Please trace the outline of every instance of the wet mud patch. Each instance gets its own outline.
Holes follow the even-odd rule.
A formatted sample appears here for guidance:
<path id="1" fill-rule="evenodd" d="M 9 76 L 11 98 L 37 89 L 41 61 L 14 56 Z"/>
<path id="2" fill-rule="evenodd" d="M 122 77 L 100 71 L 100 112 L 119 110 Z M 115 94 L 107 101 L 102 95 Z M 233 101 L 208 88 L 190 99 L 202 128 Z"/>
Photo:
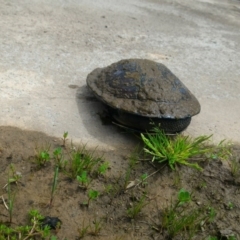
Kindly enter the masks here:
<path id="1" fill-rule="evenodd" d="M 0 127 L 0 195 L 8 204 L 8 194 L 5 186 L 8 182 L 11 163 L 16 171 L 22 175 L 17 184 L 11 184 L 11 189 L 16 195 L 13 208 L 12 227 L 29 224 L 28 211 L 36 208 L 43 216 L 57 218 L 61 221 L 61 229 L 51 231 L 59 239 L 175 239 L 188 239 L 185 234 L 190 226 L 171 237 L 168 230 L 162 226 L 165 209 L 175 203 L 180 189 L 184 189 L 191 193 L 192 200 L 187 210 L 196 209 L 203 209 L 203 214 L 209 214 L 205 211 L 214 209 L 213 221 L 203 222 L 197 227 L 192 239 L 207 239 L 211 236 L 217 239 L 228 239 L 232 236 L 239 240 L 240 232 L 239 222 L 240 210 L 240 181 L 239 172 L 240 146 L 235 146 L 233 152 L 235 165 L 230 166 L 218 160 L 205 161 L 200 164 L 205 169 L 201 172 L 187 167 L 178 167 L 177 171 L 172 171 L 164 165 L 158 166 L 134 153 L 132 149 L 120 149 L 109 152 L 103 152 L 91 149 L 87 149 L 110 164 L 105 174 L 91 174 L 91 182 L 86 189 L 82 188 L 77 180 L 70 180 L 63 170 L 59 170 L 58 179 L 52 205 L 49 208 L 55 165 L 52 152 L 63 144 L 62 140 L 48 136 L 42 133 L 25 131 L 11 127 Z M 38 168 L 35 161 L 36 153 L 34 149 L 50 145 L 50 160 L 44 167 Z M 1 198 L 0 200 L 0 223 L 7 223 L 9 219 L 9 214 Z M 96 190 L 100 195 L 87 206 L 89 190 Z M 68 144 L 66 148 L 62 147 L 65 154 L 64 160 L 69 158 L 69 152 L 79 147 Z M 141 206 L 138 213 L 136 206 Z"/>

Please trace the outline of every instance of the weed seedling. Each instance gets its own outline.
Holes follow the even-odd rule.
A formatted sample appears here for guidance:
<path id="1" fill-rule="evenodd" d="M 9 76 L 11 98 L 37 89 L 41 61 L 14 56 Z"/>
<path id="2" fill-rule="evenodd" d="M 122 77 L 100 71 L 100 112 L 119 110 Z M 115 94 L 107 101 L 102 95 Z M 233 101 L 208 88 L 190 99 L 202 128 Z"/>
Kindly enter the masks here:
<path id="1" fill-rule="evenodd" d="M 63 139 L 62 137 L 63 142 L 62 146 L 65 148 L 66 147 L 66 143 L 68 135 L 68 132 L 64 132 L 63 135 Z"/>
<path id="2" fill-rule="evenodd" d="M 85 172 L 84 170 L 80 176 L 77 176 L 77 180 L 80 184 L 80 187 L 84 189 L 87 189 L 89 185 L 91 182 L 92 181 L 88 178 L 86 170 Z"/>
<path id="3" fill-rule="evenodd" d="M 178 189 L 181 188 L 182 184 L 182 179 L 181 172 L 180 171 L 176 171 L 174 172 L 173 181 L 173 185 L 176 186 L 174 187 Z"/>
<path id="4" fill-rule="evenodd" d="M 229 164 L 232 176 L 236 178 L 240 176 L 240 164 L 237 160 L 236 158 L 232 158 L 234 159 L 230 159 L 228 160 L 228 164 Z"/>
<path id="5" fill-rule="evenodd" d="M 208 207 L 207 210 L 207 215 L 205 219 L 205 222 L 213 222 L 214 221 L 217 214 L 216 213 L 215 209 L 212 207 Z"/>
<path id="6" fill-rule="evenodd" d="M 124 182 L 123 189 L 124 191 L 128 189 L 128 186 L 129 184 L 132 171 L 133 170 L 129 167 L 126 171 L 124 177 Z"/>
<path id="7" fill-rule="evenodd" d="M 41 167 L 45 166 L 47 162 L 51 161 L 50 160 L 50 156 L 49 152 L 51 145 L 49 144 L 44 148 L 40 149 L 37 147 L 35 148 L 36 154 L 35 160 L 38 166 Z"/>
<path id="8" fill-rule="evenodd" d="M 133 203 L 133 206 L 128 209 L 127 212 L 128 217 L 133 218 L 131 219 L 135 219 L 139 214 L 142 210 L 148 203 L 146 203 L 145 198 L 146 200 L 146 196 L 142 196 L 139 201 Z"/>
<path id="9" fill-rule="evenodd" d="M 81 239 L 85 237 L 88 233 L 88 228 L 91 226 L 89 225 L 85 227 L 85 225 L 84 220 L 81 228 L 78 228 L 78 230 L 79 236 L 78 234 L 79 239 Z"/>
<path id="10" fill-rule="evenodd" d="M 8 194 L 8 204 L 9 220 L 10 225 L 12 222 L 13 210 L 15 198 L 15 194 L 12 192 L 11 187 L 10 178 L 8 178 L 7 192 Z"/>
<path id="11" fill-rule="evenodd" d="M 51 236 L 51 239 L 49 240 L 57 240 L 57 237 L 55 236 Z"/>
<path id="12" fill-rule="evenodd" d="M 93 227 L 91 223 L 88 225 L 86 227 L 83 221 L 82 227 L 78 229 L 79 235 L 78 234 L 79 239 L 81 239 L 85 237 L 86 235 L 90 235 L 97 236 L 99 235 L 102 228 L 102 225 L 101 220 L 99 220 L 95 219 L 93 222 Z"/>
<path id="13" fill-rule="evenodd" d="M 137 163 L 138 159 L 138 154 L 134 151 L 130 156 L 129 158 L 128 167 L 125 173 L 123 179 L 124 177 L 123 191 L 124 189 L 124 191 L 128 189 L 129 185 L 130 181 L 131 183 L 130 178 L 132 177 L 132 173 Z"/>
<path id="14" fill-rule="evenodd" d="M 212 236 L 210 236 L 206 239 L 209 240 L 218 240 L 218 237 Z"/>
<path id="15" fill-rule="evenodd" d="M 99 192 L 95 190 L 90 189 L 88 193 L 88 201 L 83 203 L 85 204 L 83 205 L 87 205 L 87 207 L 89 207 L 90 201 L 95 200 L 98 198 L 99 194 Z"/>
<path id="16" fill-rule="evenodd" d="M 15 194 L 12 190 L 11 187 L 11 183 L 14 182 L 13 179 L 16 180 L 17 176 L 15 178 L 11 178 L 8 173 L 8 182 L 4 187 L 4 188 L 7 187 L 8 202 L 7 204 L 3 197 L 4 196 L 1 196 L 3 203 L 9 214 L 9 223 L 11 224 L 12 222 L 13 210 L 15 198 Z M 14 176 L 15 172 L 13 165 L 11 164 L 10 168 Z"/>
<path id="17" fill-rule="evenodd" d="M 53 154 L 56 166 L 60 167 L 58 168 L 61 169 L 65 169 L 65 167 L 67 163 L 67 161 L 64 161 L 63 156 L 62 148 L 60 147 L 56 148 L 53 152 Z"/>
<path id="18" fill-rule="evenodd" d="M 210 236 L 206 239 L 209 240 L 220 240 L 224 239 L 231 240 L 237 240 L 237 238 L 233 235 L 231 236 L 223 237 L 219 238 L 215 236 Z"/>
<path id="19" fill-rule="evenodd" d="M 55 168 L 54 175 L 54 177 L 52 185 L 51 195 L 50 204 L 49 206 L 51 207 L 53 202 L 53 200 L 56 190 L 58 178 L 58 174 L 59 168 L 57 165 Z"/>
<path id="20" fill-rule="evenodd" d="M 50 234 L 50 227 L 48 226 L 46 226 L 43 228 L 41 223 L 44 218 L 38 211 L 33 209 L 34 210 L 30 210 L 29 214 L 32 226 L 31 225 L 31 229 L 27 235 L 27 237 L 23 239 L 32 239 L 33 236 L 39 236 L 43 238 L 45 238 L 49 236 Z"/>
<path id="21" fill-rule="evenodd" d="M 190 163 L 189 158 L 199 155 L 205 154 L 211 150 L 204 145 L 208 140 L 212 136 L 200 136 L 192 140 L 189 136 L 178 135 L 174 138 L 167 136 L 160 128 L 154 127 L 154 134 L 147 133 L 146 135 L 142 134 L 141 133 L 141 137 L 145 145 L 144 150 L 147 153 L 152 156 L 152 161 L 156 161 L 161 163 L 163 162 L 167 162 L 172 170 L 174 170 L 176 164 L 181 164 L 189 166 L 194 168 L 198 170 L 203 170 L 197 163 Z"/>
<path id="22" fill-rule="evenodd" d="M 109 166 L 109 163 L 107 162 L 102 163 L 99 167 L 98 166 L 97 173 L 100 175 L 104 175 L 106 172 Z"/>
<path id="23" fill-rule="evenodd" d="M 15 171 L 14 165 L 12 164 L 10 164 L 10 168 L 11 174 L 12 176 L 8 178 L 8 183 L 2 188 L 6 188 L 8 184 L 9 184 L 13 183 L 18 184 L 19 180 L 23 177 L 22 176 L 20 172 Z"/>
<path id="24" fill-rule="evenodd" d="M 189 192 L 184 190 L 185 189 L 181 189 L 178 194 L 178 201 L 177 206 L 191 201 L 191 196 Z"/>
<path id="25" fill-rule="evenodd" d="M 104 190 L 106 194 L 110 194 L 113 189 L 113 185 L 111 184 L 107 184 L 109 185 L 104 185 L 105 190 Z"/>
<path id="26" fill-rule="evenodd" d="M 204 225 L 213 221 L 216 215 L 215 210 L 210 207 L 206 209 L 205 207 L 201 208 L 191 208 L 189 203 L 191 202 L 191 194 L 183 189 L 178 192 L 178 196 L 177 203 L 173 204 L 163 212 L 162 219 L 162 228 L 167 230 L 168 236 L 171 239 L 178 235 L 179 235 L 184 239 L 191 239 L 201 226 L 202 229 Z"/>
<path id="27" fill-rule="evenodd" d="M 146 179 L 148 178 L 148 174 L 146 173 L 142 174 L 140 177 L 141 184 L 144 188 L 147 184 L 147 180 Z"/>
<path id="28" fill-rule="evenodd" d="M 93 155 L 93 153 L 90 153 L 85 150 L 85 146 L 81 149 L 76 151 L 73 151 L 70 155 L 70 159 L 66 167 L 65 174 L 69 176 L 73 180 L 77 178 L 77 176 L 81 176 L 82 172 L 85 171 L 89 174 L 98 166 L 101 161 L 101 158 L 95 158 Z"/>
<path id="29" fill-rule="evenodd" d="M 231 210 L 234 208 L 234 204 L 232 202 L 228 202 L 228 209 Z"/>
<path id="30" fill-rule="evenodd" d="M 228 239 L 229 240 L 237 240 L 237 236 L 236 238 L 233 234 L 233 236 L 229 236 Z"/>
<path id="31" fill-rule="evenodd" d="M 209 151 L 210 155 L 209 158 L 212 159 L 229 160 L 229 159 L 232 155 L 232 143 L 223 139 L 225 140 L 220 141 L 220 143 L 216 146 L 212 146 L 210 153 Z"/>
<path id="32" fill-rule="evenodd" d="M 14 227 L 10 227 L 4 224 L 0 223 L 0 240 L 27 240 L 40 239 L 44 239 L 57 240 L 56 236 L 50 234 L 50 228 L 48 227 L 43 227 L 41 222 L 44 218 L 45 217 L 41 216 L 37 210 L 31 210 L 29 213 L 30 223 L 29 225 L 19 226 Z"/>
<path id="33" fill-rule="evenodd" d="M 201 190 L 207 188 L 207 183 L 205 181 L 201 181 L 197 187 L 200 191 Z"/>
<path id="34" fill-rule="evenodd" d="M 91 226 L 90 234 L 94 236 L 98 236 L 99 235 L 102 228 L 102 225 L 101 220 L 99 220 L 95 219 L 93 222 L 93 227 Z"/>

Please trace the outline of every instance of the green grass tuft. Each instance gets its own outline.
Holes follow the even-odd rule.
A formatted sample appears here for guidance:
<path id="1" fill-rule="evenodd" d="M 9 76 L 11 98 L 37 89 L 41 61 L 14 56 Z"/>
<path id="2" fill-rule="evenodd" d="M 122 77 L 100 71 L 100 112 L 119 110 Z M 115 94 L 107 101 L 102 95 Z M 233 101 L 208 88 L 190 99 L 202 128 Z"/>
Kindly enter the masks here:
<path id="1" fill-rule="evenodd" d="M 190 158 L 195 156 L 204 154 L 212 150 L 204 144 L 210 139 L 211 136 L 200 136 L 194 139 L 193 139 L 188 136 L 178 135 L 173 138 L 166 135 L 163 131 L 158 128 L 154 128 L 155 135 L 149 133 L 145 134 L 141 134 L 141 137 L 145 145 L 144 151 L 152 156 L 152 161 L 163 162 L 167 162 L 172 170 L 174 170 L 176 164 L 181 164 L 189 166 L 194 168 L 198 170 L 203 170 L 197 163 L 190 163 L 189 160 Z"/>

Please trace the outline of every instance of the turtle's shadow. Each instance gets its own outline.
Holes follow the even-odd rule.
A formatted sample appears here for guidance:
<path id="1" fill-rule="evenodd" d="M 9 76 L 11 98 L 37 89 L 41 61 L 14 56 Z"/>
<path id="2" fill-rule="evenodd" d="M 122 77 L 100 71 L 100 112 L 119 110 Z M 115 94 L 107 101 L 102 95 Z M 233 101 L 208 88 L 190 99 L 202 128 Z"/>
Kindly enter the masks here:
<path id="1" fill-rule="evenodd" d="M 105 105 L 99 101 L 89 89 L 86 85 L 78 88 L 76 92 L 76 100 L 81 121 L 84 127 L 89 134 L 94 138 L 101 142 L 110 146 L 115 147 L 119 145 L 129 143 L 129 140 L 136 143 L 136 137 L 132 133 L 128 133 L 122 129 L 112 124 L 110 119 L 104 116 L 104 112 L 106 111 Z"/>

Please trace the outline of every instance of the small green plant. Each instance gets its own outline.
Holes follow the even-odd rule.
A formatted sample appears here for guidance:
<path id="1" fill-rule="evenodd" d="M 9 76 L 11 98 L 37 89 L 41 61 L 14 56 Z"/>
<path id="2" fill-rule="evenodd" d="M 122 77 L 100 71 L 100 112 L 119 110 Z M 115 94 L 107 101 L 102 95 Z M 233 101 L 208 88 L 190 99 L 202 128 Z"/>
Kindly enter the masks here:
<path id="1" fill-rule="evenodd" d="M 49 239 L 54 240 L 58 239 L 53 235 L 51 237 L 50 228 L 48 227 L 42 227 L 41 221 L 42 221 L 44 217 L 36 210 L 31 210 L 29 213 L 30 223 L 29 225 L 23 226 L 17 226 L 14 228 L 0 223 L 0 240 L 4 240 L 8 239 L 15 240 L 29 240 L 41 238 L 42 239 Z"/>
<path id="2" fill-rule="evenodd" d="M 232 158 L 230 158 L 228 161 L 229 166 L 231 171 L 232 176 L 236 178 L 240 176 L 240 165 L 239 161 L 235 158 L 230 159 Z"/>
<path id="3" fill-rule="evenodd" d="M 212 207 L 207 207 L 207 215 L 205 219 L 205 222 L 213 222 L 214 221 L 217 214 L 216 213 L 215 209 Z"/>
<path id="4" fill-rule="evenodd" d="M 112 192 L 114 188 L 112 184 L 107 184 L 109 185 L 105 185 L 104 188 L 105 188 L 104 192 L 107 194 L 111 194 L 111 192 Z"/>
<path id="5" fill-rule="evenodd" d="M 50 201 L 50 208 L 52 205 L 54 196 L 56 191 L 58 178 L 59 167 L 57 165 L 55 168 L 53 181 L 52 184 L 51 196 Z"/>
<path id="6" fill-rule="evenodd" d="M 31 239 L 31 237 L 38 235 L 42 237 L 46 237 L 50 235 L 50 227 L 47 227 L 49 226 L 43 228 L 41 223 L 44 218 L 38 211 L 38 210 L 33 209 L 29 211 L 29 215 L 32 226 L 32 227 L 26 239 Z"/>
<path id="7" fill-rule="evenodd" d="M 229 235 L 228 240 L 236 240 L 238 239 L 234 236 L 230 236 Z"/>
<path id="8" fill-rule="evenodd" d="M 130 180 L 132 176 L 133 171 L 138 161 L 138 154 L 135 149 L 135 151 L 130 155 L 128 163 L 128 167 L 124 175 L 123 176 L 123 186 L 119 187 L 121 188 L 123 188 L 119 190 L 121 191 L 126 191 L 129 187 L 129 183 L 131 182 Z"/>
<path id="9" fill-rule="evenodd" d="M 127 208 L 127 213 L 128 217 L 133 218 L 131 219 L 135 219 L 146 205 L 149 204 L 146 201 L 146 197 L 145 195 L 141 197 L 139 201 L 133 203 L 132 208 L 131 206 L 128 210 Z"/>
<path id="10" fill-rule="evenodd" d="M 124 182 L 123 189 L 124 191 L 128 189 L 128 184 L 129 186 L 130 179 L 132 175 L 132 168 L 128 167 L 125 173 L 124 178 Z"/>
<path id="11" fill-rule="evenodd" d="M 124 186 L 122 177 L 123 177 L 121 174 L 120 176 L 113 179 L 113 183 L 111 184 L 109 184 L 105 186 L 105 190 L 104 190 L 106 194 L 110 196 L 111 201 L 113 201 L 116 196 L 117 198 L 117 196 L 122 194 L 126 190 Z"/>
<path id="12" fill-rule="evenodd" d="M 228 203 L 228 207 L 231 211 L 234 207 L 234 204 L 231 202 Z"/>
<path id="13" fill-rule="evenodd" d="M 65 169 L 67 162 L 66 160 L 65 162 L 63 155 L 63 151 L 61 147 L 56 148 L 53 152 L 53 154 L 56 166 L 60 167 L 58 168 L 61 169 Z"/>
<path id="14" fill-rule="evenodd" d="M 57 240 L 57 237 L 55 236 L 51 236 L 50 240 Z"/>
<path id="15" fill-rule="evenodd" d="M 220 141 L 220 143 L 215 146 L 212 146 L 211 149 L 207 155 L 210 159 L 215 159 L 226 160 L 228 161 L 232 156 L 232 143 L 223 139 L 225 140 Z"/>
<path id="16" fill-rule="evenodd" d="M 10 225 L 12 223 L 13 211 L 14 204 L 15 198 L 15 193 L 13 193 L 13 190 L 12 192 L 11 187 L 10 178 L 8 178 L 7 192 L 8 194 L 8 202 L 7 209 L 9 213 L 9 221 Z M 6 208 L 6 205 L 5 206 Z"/>
<path id="17" fill-rule="evenodd" d="M 65 174 L 72 179 L 76 179 L 78 175 L 80 177 L 85 170 L 88 174 L 91 174 L 99 165 L 102 160 L 101 158 L 95 158 L 92 153 L 87 152 L 84 146 L 82 149 L 76 151 L 72 151 L 72 152 L 70 155 L 70 159 L 66 165 Z"/>
<path id="18" fill-rule="evenodd" d="M 98 198 L 99 194 L 99 192 L 95 190 L 90 189 L 88 192 L 88 201 L 83 203 L 85 204 L 83 205 L 87 205 L 89 208 L 90 202 L 91 201 L 96 200 Z"/>
<path id="19" fill-rule="evenodd" d="M 77 176 L 77 180 L 80 184 L 80 187 L 84 189 L 87 189 L 89 185 L 91 182 L 92 181 L 88 178 L 87 173 L 87 171 L 83 171 L 80 176 Z"/>
<path id="20" fill-rule="evenodd" d="M 138 146 L 131 154 L 128 159 L 128 165 L 130 169 L 134 169 L 139 160 L 139 157 L 142 152 L 142 151 Z"/>
<path id="21" fill-rule="evenodd" d="M 191 202 L 191 194 L 183 189 L 178 192 L 178 198 L 175 204 L 171 204 L 170 207 L 166 208 L 163 212 L 162 217 L 162 223 L 161 227 L 166 230 L 169 238 L 173 238 L 179 234 L 183 239 L 192 239 L 192 238 L 201 226 L 202 227 L 211 222 L 215 219 L 216 213 L 214 209 L 210 207 L 192 208 L 190 204 Z"/>
<path id="22" fill-rule="evenodd" d="M 85 237 L 88 233 L 88 228 L 89 230 L 90 225 L 85 226 L 84 220 L 83 223 L 80 229 L 79 227 L 78 230 L 79 236 L 78 234 L 79 239 L 81 239 Z"/>
<path id="23" fill-rule="evenodd" d="M 201 181 L 201 183 L 200 181 L 197 187 L 200 191 L 201 190 L 207 188 L 207 183 L 205 181 Z"/>
<path id="24" fill-rule="evenodd" d="M 210 236 L 206 239 L 209 240 L 218 240 L 218 238 L 214 236 Z"/>
<path id="25" fill-rule="evenodd" d="M 78 234 L 79 239 L 81 239 L 85 237 L 87 235 L 97 236 L 99 235 L 102 228 L 102 224 L 101 220 L 99 220 L 95 219 L 92 223 L 93 224 L 89 223 L 89 225 L 85 226 L 84 222 L 83 221 L 82 227 L 78 229 L 78 230 L 79 236 Z"/>
<path id="26" fill-rule="evenodd" d="M 50 161 L 50 156 L 49 151 L 51 146 L 52 145 L 48 144 L 46 146 L 39 149 L 38 145 L 35 149 L 36 152 L 35 161 L 37 163 L 38 167 L 42 167 L 46 165 L 46 163 Z"/>
<path id="27" fill-rule="evenodd" d="M 9 220 L 10 226 L 12 222 L 13 212 L 14 205 L 16 193 L 12 191 L 11 183 L 17 183 L 18 179 L 18 175 L 15 172 L 14 166 L 11 163 L 10 167 L 10 171 L 11 171 L 13 176 L 11 177 L 10 178 L 10 173 L 9 171 L 8 178 L 8 182 L 4 187 L 4 188 L 7 187 L 7 191 L 8 199 L 7 204 L 5 200 L 2 195 L 1 197 L 3 202 L 3 203 L 9 214 Z"/>
<path id="28" fill-rule="evenodd" d="M 174 171 L 176 164 L 181 164 L 189 166 L 194 168 L 198 170 L 203 170 L 197 163 L 190 163 L 189 160 L 190 158 L 195 156 L 204 154 L 210 151 L 210 148 L 206 147 L 204 144 L 208 141 L 211 136 L 200 136 L 192 140 L 189 136 L 178 135 L 174 138 L 167 136 L 160 128 L 154 127 L 154 134 L 147 133 L 146 135 L 142 134 L 141 133 L 141 137 L 145 145 L 144 150 L 147 153 L 152 156 L 152 161 L 163 162 L 168 162 L 169 166 Z"/>
<path id="29" fill-rule="evenodd" d="M 181 171 L 175 171 L 173 177 L 173 186 L 178 189 L 182 187 L 182 180 Z"/>
<path id="30" fill-rule="evenodd" d="M 140 178 L 141 184 L 142 186 L 146 186 L 147 185 L 147 181 L 148 175 L 149 174 L 145 173 L 141 175 Z"/>
<path id="31" fill-rule="evenodd" d="M 8 178 L 8 183 L 2 188 L 6 188 L 8 184 L 9 184 L 13 183 L 18 184 L 18 183 L 22 177 L 22 174 L 19 172 L 15 171 L 15 168 L 13 164 L 10 164 L 10 167 L 11 177 Z"/>
<path id="32" fill-rule="evenodd" d="M 65 147 L 66 147 L 66 143 L 68 135 L 68 132 L 64 132 L 63 135 L 63 139 L 62 137 L 63 142 L 62 146 Z"/>
<path id="33" fill-rule="evenodd" d="M 102 228 L 102 224 L 101 220 L 99 220 L 95 219 L 93 222 L 93 226 L 90 226 L 90 230 L 89 234 L 94 236 L 98 236 L 99 235 Z"/>
<path id="34" fill-rule="evenodd" d="M 178 201 L 176 207 L 179 205 L 182 205 L 183 204 L 191 201 L 191 196 L 189 192 L 184 190 L 185 189 L 181 189 L 178 193 Z"/>
<path id="35" fill-rule="evenodd" d="M 99 175 L 104 175 L 106 172 L 109 166 L 109 163 L 107 162 L 102 163 L 98 168 L 97 171 Z"/>

